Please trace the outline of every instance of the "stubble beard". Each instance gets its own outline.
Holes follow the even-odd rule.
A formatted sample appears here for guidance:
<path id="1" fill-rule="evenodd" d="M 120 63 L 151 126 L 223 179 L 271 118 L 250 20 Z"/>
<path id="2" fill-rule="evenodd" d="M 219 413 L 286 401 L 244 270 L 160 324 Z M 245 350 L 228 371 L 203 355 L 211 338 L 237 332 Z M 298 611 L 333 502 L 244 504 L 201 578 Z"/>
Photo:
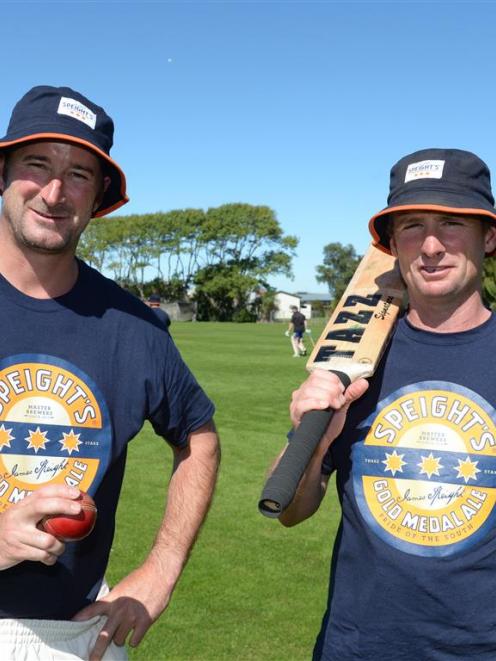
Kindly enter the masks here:
<path id="1" fill-rule="evenodd" d="M 75 241 L 69 239 L 63 240 L 63 239 L 57 244 L 50 245 L 49 243 L 38 240 L 32 240 L 28 237 L 22 236 L 20 239 L 23 247 L 40 254 L 51 255 L 60 255 L 75 251 L 77 244 L 77 240 Z"/>
<path id="2" fill-rule="evenodd" d="M 22 250 L 26 250 L 40 254 L 49 255 L 63 255 L 71 252 L 75 252 L 80 236 L 85 227 L 79 228 L 74 226 L 74 217 L 68 213 L 67 226 L 58 229 L 53 227 L 43 227 L 43 221 L 34 223 L 25 217 L 25 215 L 22 211 L 17 214 L 4 214 L 3 220 L 8 224 L 10 232 L 14 241 Z"/>
<path id="3" fill-rule="evenodd" d="M 20 247 L 40 254 L 53 255 L 64 254 L 74 249 L 77 245 L 79 235 L 74 237 L 74 232 L 69 228 L 65 228 L 65 231 L 60 232 L 52 228 L 44 228 L 41 224 L 32 229 L 25 223 L 22 222 L 18 224 L 11 222 L 11 230 L 15 241 Z"/>

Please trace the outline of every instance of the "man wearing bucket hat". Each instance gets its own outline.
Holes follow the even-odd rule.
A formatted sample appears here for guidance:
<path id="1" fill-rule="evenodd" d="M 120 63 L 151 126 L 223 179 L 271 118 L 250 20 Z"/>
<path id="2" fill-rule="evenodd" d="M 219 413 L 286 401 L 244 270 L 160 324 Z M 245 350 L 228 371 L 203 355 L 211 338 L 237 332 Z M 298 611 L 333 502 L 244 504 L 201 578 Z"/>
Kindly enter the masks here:
<path id="1" fill-rule="evenodd" d="M 218 442 L 212 418 L 215 409 L 181 358 L 165 328 L 147 306 L 74 256 L 79 237 L 93 216 L 102 216 L 127 203 L 125 175 L 110 156 L 114 124 L 104 110 L 75 90 L 65 87 L 38 86 L 29 91 L 15 106 L 5 138 L 0 139 L 0 189 L 3 197 L 0 218 L 0 297 L 3 321 L 0 360 L 0 658 L 5 659 L 32 658 L 125 658 L 124 642 L 130 634 L 130 644 L 135 646 L 167 606 L 209 506 L 218 464 Z M 165 514 L 153 545 L 144 562 L 109 591 L 104 579 L 115 527 L 115 515 L 125 464 L 127 443 L 138 433 L 146 419 L 171 447 L 175 458 Z M 94 531 L 83 540 L 64 544 L 39 526 L 50 515 L 78 515 L 82 508 L 77 499 L 82 490 L 91 493 L 99 511 Z"/>
<path id="2" fill-rule="evenodd" d="M 483 260 L 496 249 L 496 215 L 487 165 L 471 152 L 454 149 L 426 149 L 404 157 L 392 167 L 388 206 L 371 218 L 370 229 L 377 247 L 396 256 L 408 290 L 408 310 L 399 321 L 385 356 L 370 383 L 360 379 L 345 390 L 337 378 L 329 372 L 315 371 L 293 395 L 290 413 L 295 428 L 306 411 L 331 407 L 338 410 L 303 477 L 295 498 L 280 520 L 291 527 L 317 511 L 333 470 L 343 514 L 334 546 L 328 605 L 314 651 L 314 659 L 423 660 L 496 659 L 496 612 L 494 608 L 493 583 L 496 576 L 496 382 L 492 360 L 496 350 L 496 317 L 485 305 L 481 296 Z"/>

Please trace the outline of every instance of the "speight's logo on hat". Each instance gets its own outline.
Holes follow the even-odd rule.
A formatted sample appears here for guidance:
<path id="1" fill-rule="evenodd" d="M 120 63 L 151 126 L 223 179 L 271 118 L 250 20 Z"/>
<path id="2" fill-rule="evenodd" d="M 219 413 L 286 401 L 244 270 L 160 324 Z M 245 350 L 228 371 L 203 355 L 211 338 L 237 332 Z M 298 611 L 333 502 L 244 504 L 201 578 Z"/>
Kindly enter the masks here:
<path id="1" fill-rule="evenodd" d="M 419 162 L 410 164 L 406 170 L 405 179 L 405 183 L 414 180 L 424 178 L 428 178 L 441 179 L 443 174 L 443 170 L 445 162 L 444 160 L 425 160 Z"/>
<path id="2" fill-rule="evenodd" d="M 91 128 L 95 130 L 97 115 L 94 113 L 82 103 L 73 99 L 66 97 L 61 97 L 57 113 L 59 114 L 66 115 L 85 123 Z"/>

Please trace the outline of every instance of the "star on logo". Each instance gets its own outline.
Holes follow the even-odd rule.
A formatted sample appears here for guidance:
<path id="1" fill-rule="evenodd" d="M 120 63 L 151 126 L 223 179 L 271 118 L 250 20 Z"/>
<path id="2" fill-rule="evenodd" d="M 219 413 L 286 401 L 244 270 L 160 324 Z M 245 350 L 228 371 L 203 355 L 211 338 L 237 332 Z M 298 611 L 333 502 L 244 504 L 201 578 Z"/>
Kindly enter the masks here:
<path id="1" fill-rule="evenodd" d="M 62 433 L 64 439 L 58 440 L 62 447 L 60 448 L 67 451 L 70 456 L 73 451 L 79 452 L 79 446 L 82 442 L 79 440 L 80 434 L 75 434 L 72 429 L 68 434 L 66 433 Z"/>
<path id="2" fill-rule="evenodd" d="M 464 461 L 458 460 L 459 465 L 455 468 L 458 472 L 457 477 L 464 479 L 465 483 L 468 483 L 468 480 L 471 479 L 476 480 L 476 474 L 481 472 L 477 467 L 478 461 L 472 462 L 468 456 Z"/>
<path id="3" fill-rule="evenodd" d="M 0 427 L 0 450 L 4 447 L 11 447 L 9 442 L 15 438 L 11 435 L 12 429 L 5 429 L 5 427 L 3 423 Z"/>
<path id="4" fill-rule="evenodd" d="M 14 435 L 13 437 L 11 433 L 12 429 L 5 429 L 4 425 L 3 424 L 0 428 L 0 450 L 3 448 L 10 448 L 10 441 L 14 441 Z"/>
<path id="5" fill-rule="evenodd" d="M 421 462 L 417 465 L 420 469 L 420 474 L 425 473 L 429 479 L 433 475 L 439 476 L 439 470 L 444 467 L 441 465 L 439 457 L 433 457 L 432 451 L 428 457 L 421 457 Z"/>
<path id="6" fill-rule="evenodd" d="M 385 465 L 385 471 L 391 471 L 392 475 L 394 476 L 396 472 L 403 472 L 402 467 L 407 464 L 403 460 L 404 454 L 400 455 L 397 454 L 396 449 L 390 454 L 385 452 L 386 459 L 381 462 Z"/>
<path id="7" fill-rule="evenodd" d="M 47 431 L 42 432 L 38 426 L 35 431 L 29 430 L 29 437 L 26 437 L 24 440 L 28 441 L 27 449 L 34 449 L 36 454 L 40 449 L 45 449 L 45 444 L 49 439 L 46 438 Z"/>

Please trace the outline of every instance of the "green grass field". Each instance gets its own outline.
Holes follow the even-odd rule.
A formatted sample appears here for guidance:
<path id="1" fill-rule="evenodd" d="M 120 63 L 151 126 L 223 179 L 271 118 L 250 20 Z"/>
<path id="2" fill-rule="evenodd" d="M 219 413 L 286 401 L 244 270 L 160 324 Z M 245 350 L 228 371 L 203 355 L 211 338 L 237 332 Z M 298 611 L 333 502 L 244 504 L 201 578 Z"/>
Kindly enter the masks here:
<path id="1" fill-rule="evenodd" d="M 285 324 L 173 323 L 171 332 L 183 356 L 217 407 L 216 421 L 222 443 L 222 463 L 215 499 L 198 541 L 169 607 L 138 648 L 130 651 L 130 659 L 163 660 L 308 660 L 325 606 L 331 548 L 339 517 L 336 497 L 332 487 L 318 514 L 294 529 L 285 529 L 276 521 L 259 515 L 257 504 L 269 465 L 283 446 L 289 425 L 288 406 L 291 391 L 305 378 L 305 358 L 293 359 L 289 339 L 284 336 Z M 162 516 L 172 452 L 148 425 L 130 445 L 126 475 L 119 507 L 117 529 L 108 575 L 111 584 L 126 574 L 145 557 Z M 319 336 L 323 324 L 313 326 L 313 339 Z"/>

